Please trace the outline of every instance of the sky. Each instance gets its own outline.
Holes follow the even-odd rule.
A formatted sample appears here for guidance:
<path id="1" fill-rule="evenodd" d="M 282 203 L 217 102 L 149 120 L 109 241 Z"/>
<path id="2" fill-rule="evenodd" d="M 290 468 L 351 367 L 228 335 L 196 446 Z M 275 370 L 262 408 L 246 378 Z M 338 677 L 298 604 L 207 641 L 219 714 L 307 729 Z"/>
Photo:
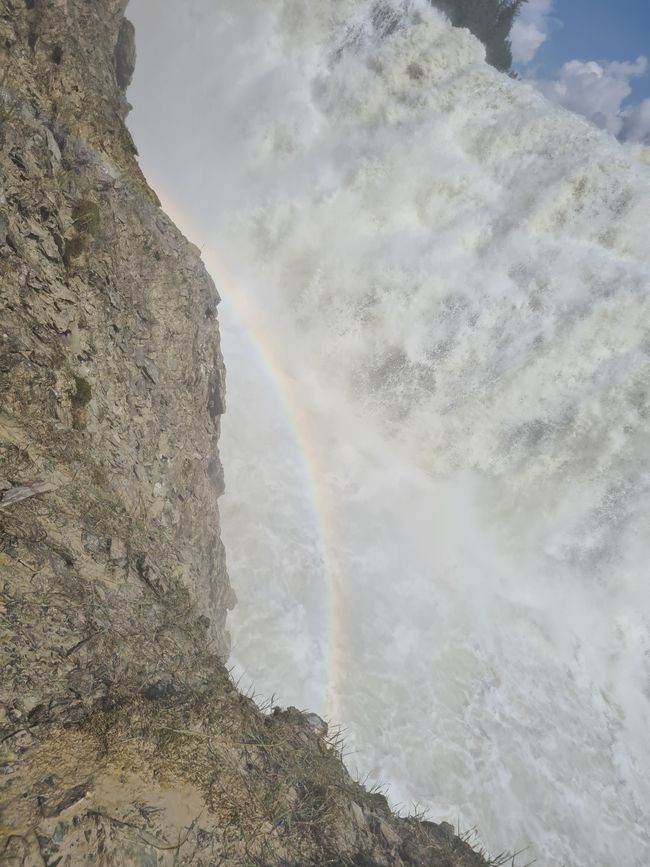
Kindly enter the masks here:
<path id="1" fill-rule="evenodd" d="M 623 140 L 650 142 L 650 0 L 528 0 L 511 33 L 515 68 L 522 78 L 530 80 L 552 100 L 587 117 L 595 123 Z"/>

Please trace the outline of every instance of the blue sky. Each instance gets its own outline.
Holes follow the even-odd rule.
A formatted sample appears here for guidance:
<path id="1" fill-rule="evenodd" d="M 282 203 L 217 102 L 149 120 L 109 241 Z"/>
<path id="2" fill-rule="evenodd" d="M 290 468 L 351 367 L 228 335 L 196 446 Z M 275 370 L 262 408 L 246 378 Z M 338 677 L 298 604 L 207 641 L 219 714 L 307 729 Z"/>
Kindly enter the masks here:
<path id="1" fill-rule="evenodd" d="M 552 99 L 586 116 L 619 137 L 650 142 L 650 0 L 528 0 L 513 33 L 513 45 L 517 69 L 522 76 L 533 81 Z"/>

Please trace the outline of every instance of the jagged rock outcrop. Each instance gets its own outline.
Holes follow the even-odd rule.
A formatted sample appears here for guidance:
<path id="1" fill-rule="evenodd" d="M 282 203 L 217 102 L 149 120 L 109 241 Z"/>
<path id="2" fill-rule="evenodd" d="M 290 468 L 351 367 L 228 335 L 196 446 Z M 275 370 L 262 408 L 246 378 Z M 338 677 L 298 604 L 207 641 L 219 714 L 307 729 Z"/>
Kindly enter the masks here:
<path id="1" fill-rule="evenodd" d="M 485 862 L 444 826 L 394 818 L 383 798 L 352 782 L 340 761 L 336 739 L 296 710 L 264 714 L 234 688 L 223 665 L 228 649 L 225 612 L 234 604 L 219 533 L 218 498 L 224 486 L 217 445 L 225 391 L 216 315 L 218 295 L 194 248 L 164 215 L 137 167 L 134 145 L 123 122 L 128 109 L 125 94 L 135 59 L 132 27 L 124 19 L 124 0 L 0 0 L 0 633 L 3 641 L 0 665 L 0 862 L 9 865 L 304 864 L 395 864 L 479 865 Z"/>
<path id="2" fill-rule="evenodd" d="M 217 501 L 223 486 L 217 447 L 220 415 L 224 405 L 224 370 L 215 320 L 218 295 L 197 254 L 162 212 L 138 170 L 130 137 L 122 122 L 127 105 L 115 78 L 114 46 L 123 40 L 122 3 L 6 3 L 2 15 L 3 75 L 0 220 L 5 228 L 0 261 L 2 288 L 0 386 L 3 402 L 0 412 L 1 554 L 6 610 L 3 628 L 14 630 L 3 665 L 2 699 L 9 729 L 35 714 L 43 721 L 77 721 L 99 703 L 118 700 L 174 673 L 179 624 L 170 622 L 163 602 L 174 597 L 196 600 L 200 609 L 193 627 L 198 637 L 208 630 L 216 652 L 226 656 L 225 610 L 233 604 L 220 537 Z M 40 482 L 49 487 L 17 503 L 15 490 Z"/>

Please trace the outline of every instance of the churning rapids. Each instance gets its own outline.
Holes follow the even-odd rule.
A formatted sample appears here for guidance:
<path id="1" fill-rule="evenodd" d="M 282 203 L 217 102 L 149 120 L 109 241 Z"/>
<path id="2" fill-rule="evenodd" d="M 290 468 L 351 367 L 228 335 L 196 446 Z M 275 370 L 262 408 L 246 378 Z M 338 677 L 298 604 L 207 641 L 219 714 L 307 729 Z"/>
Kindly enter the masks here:
<path id="1" fill-rule="evenodd" d="M 455 30 L 422 0 L 318 0 L 131 0 L 140 43 L 132 125 L 145 170 L 170 214 L 200 244 L 222 296 L 221 322 L 229 379 L 229 407 L 221 440 L 228 492 L 222 501 L 224 536 L 239 604 L 231 618 L 234 661 L 260 692 L 326 714 L 346 726 L 351 765 L 389 785 L 392 803 L 418 804 L 464 828 L 475 826 L 491 851 L 524 846 L 546 867 L 646 867 L 650 861 L 650 490 L 650 171 L 643 148 L 634 152 L 483 63 L 483 48 L 465 31 Z"/>

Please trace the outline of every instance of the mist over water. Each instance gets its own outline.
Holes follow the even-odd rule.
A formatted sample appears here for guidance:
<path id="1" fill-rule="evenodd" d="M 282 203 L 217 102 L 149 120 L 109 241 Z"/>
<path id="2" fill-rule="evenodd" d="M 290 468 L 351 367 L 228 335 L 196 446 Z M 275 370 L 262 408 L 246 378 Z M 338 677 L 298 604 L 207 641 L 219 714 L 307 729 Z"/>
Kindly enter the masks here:
<path id="1" fill-rule="evenodd" d="M 389 785 L 392 802 L 429 807 L 432 816 L 477 829 L 491 851 L 528 845 L 540 865 L 647 867 L 650 862 L 650 490 L 650 251 L 650 169 L 617 142 L 484 64 L 482 46 L 421 2 L 258 0 L 133 0 L 129 8 L 140 37 L 132 125 L 145 171 L 174 219 L 199 243 L 224 299 L 220 315 L 230 394 L 221 443 L 227 486 L 221 509 L 230 570 L 240 602 L 230 619 L 236 668 L 260 692 L 328 715 L 347 728 L 351 767 Z"/>

